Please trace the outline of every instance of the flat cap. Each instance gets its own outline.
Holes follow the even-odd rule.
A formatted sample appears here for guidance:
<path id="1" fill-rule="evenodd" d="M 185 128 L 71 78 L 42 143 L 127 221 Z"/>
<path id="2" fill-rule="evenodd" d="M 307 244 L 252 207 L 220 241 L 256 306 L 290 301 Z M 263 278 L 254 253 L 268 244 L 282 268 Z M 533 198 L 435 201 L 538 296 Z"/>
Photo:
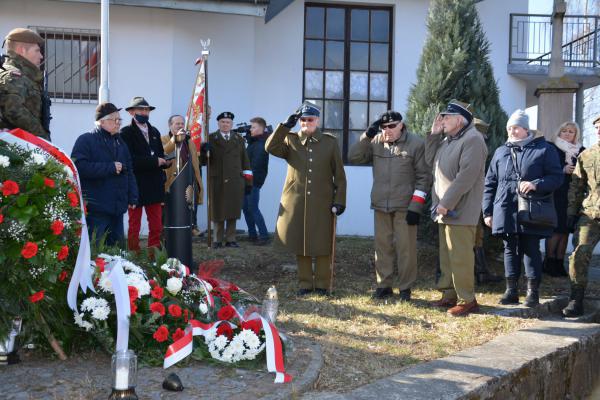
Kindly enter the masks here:
<path id="1" fill-rule="evenodd" d="M 593 120 L 592 124 L 594 125 L 599 122 L 600 122 L 600 115 L 599 115 Z"/>
<path id="2" fill-rule="evenodd" d="M 234 118 L 234 114 L 231 112 L 226 111 L 219 114 L 216 119 L 217 119 L 218 122 L 221 119 L 227 118 L 233 120 Z"/>
<path id="3" fill-rule="evenodd" d="M 114 104 L 110 103 L 101 103 L 96 107 L 95 116 L 95 120 L 97 121 L 108 115 L 121 110 L 121 108 L 117 108 Z"/>
<path id="4" fill-rule="evenodd" d="M 390 110 L 388 110 L 380 116 L 381 125 L 382 124 L 383 124 L 395 121 L 402 121 L 402 115 L 398 112 Z"/>
<path id="5" fill-rule="evenodd" d="M 42 45 L 44 44 L 44 40 L 39 34 L 32 30 L 24 28 L 16 28 L 11 30 L 5 38 L 5 40 L 8 40 L 16 42 L 28 43 Z"/>

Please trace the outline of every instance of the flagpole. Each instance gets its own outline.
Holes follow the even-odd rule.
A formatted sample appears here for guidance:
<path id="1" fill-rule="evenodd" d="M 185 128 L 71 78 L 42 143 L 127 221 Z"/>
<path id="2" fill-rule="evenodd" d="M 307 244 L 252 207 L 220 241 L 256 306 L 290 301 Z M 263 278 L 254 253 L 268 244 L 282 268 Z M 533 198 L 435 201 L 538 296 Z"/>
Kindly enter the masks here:
<path id="1" fill-rule="evenodd" d="M 203 48 L 202 53 L 202 57 L 204 65 L 204 90 L 203 107 L 204 113 L 203 124 L 204 138 L 206 143 L 209 143 L 209 124 L 208 85 L 208 62 L 210 39 L 205 40 L 207 41 L 202 40 L 201 43 Z M 206 168 L 207 174 L 206 178 L 207 186 L 207 245 L 209 249 L 212 248 L 212 215 L 211 204 L 212 190 L 210 170 L 211 166 L 210 165 L 210 149 L 206 153 Z"/>

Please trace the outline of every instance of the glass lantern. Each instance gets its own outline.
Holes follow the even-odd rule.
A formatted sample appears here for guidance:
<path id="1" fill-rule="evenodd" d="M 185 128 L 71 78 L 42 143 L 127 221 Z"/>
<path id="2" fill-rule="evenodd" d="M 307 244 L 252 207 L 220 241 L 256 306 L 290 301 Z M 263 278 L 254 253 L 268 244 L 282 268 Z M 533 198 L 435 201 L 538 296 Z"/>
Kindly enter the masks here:
<path id="1" fill-rule="evenodd" d="M 111 366 L 112 366 L 112 392 L 108 399 L 114 399 L 137 400 L 138 398 L 135 392 L 135 388 L 137 384 L 137 357 L 132 350 L 121 350 L 113 354 Z"/>

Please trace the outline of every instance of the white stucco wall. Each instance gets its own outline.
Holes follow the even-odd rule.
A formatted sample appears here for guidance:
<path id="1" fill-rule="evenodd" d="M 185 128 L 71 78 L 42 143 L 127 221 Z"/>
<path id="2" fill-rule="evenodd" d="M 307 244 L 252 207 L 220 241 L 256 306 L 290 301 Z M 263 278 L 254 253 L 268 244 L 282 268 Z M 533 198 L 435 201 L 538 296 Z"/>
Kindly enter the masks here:
<path id="1" fill-rule="evenodd" d="M 216 129 L 215 115 L 224 110 L 235 112 L 237 124 L 260 114 L 274 127 L 300 104 L 302 97 L 303 28 L 304 2 L 297 0 L 266 25 L 261 18 L 133 7 L 111 6 L 110 69 L 111 101 L 121 107 L 125 106 L 131 97 L 141 95 L 158 108 L 151 114 L 151 122 L 166 134 L 166 119 L 173 113 L 185 114 L 196 72 L 194 62 L 201 52 L 200 39 L 211 38 L 209 66 L 209 99 L 213 112 L 210 129 Z M 377 5 L 394 5 L 393 70 L 392 107 L 405 115 L 409 88 L 415 81 L 420 52 L 427 33 L 425 26 L 429 0 L 380 0 Z M 1 0 L 0 5 L 0 33 L 3 37 L 13 27 L 32 25 L 100 29 L 100 5 L 56 2 L 44 0 Z M 501 91 L 501 101 L 507 112 L 525 105 L 525 86 L 506 74 L 509 12 L 527 12 L 527 3 L 520 0 L 491 1 L 487 0 L 478 5 L 481 19 L 491 44 L 491 59 Z M 373 227 L 369 195 L 372 180 L 370 168 L 348 166 L 346 170 L 348 181 L 348 210 L 338 221 L 338 233 L 372 235 Z M 94 105 L 75 105 L 55 103 L 52 109 L 54 118 L 52 122 L 53 141 L 68 152 L 79 134 L 92 128 Z M 269 175 L 261 193 L 261 207 L 269 229 L 274 230 L 280 195 L 286 171 L 286 163 L 271 156 Z M 201 206 L 199 213 L 200 226 L 206 227 L 206 208 Z M 242 218 L 237 227 L 245 229 L 245 222 Z M 343 3 L 366 3 L 351 0 Z"/>

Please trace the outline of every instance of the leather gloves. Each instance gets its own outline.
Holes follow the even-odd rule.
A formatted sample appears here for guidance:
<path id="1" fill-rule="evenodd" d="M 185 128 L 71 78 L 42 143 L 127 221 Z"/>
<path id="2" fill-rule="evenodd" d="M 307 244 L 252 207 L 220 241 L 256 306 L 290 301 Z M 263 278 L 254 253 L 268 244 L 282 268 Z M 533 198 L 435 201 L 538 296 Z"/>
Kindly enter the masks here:
<path id="1" fill-rule="evenodd" d="M 570 233 L 574 233 L 576 229 L 577 224 L 580 216 L 570 215 L 567 217 L 567 228 Z"/>
<path id="2" fill-rule="evenodd" d="M 332 212 L 335 207 L 335 214 L 338 216 L 342 215 L 345 210 L 345 206 L 344 206 L 340 204 L 335 203 L 333 204 L 332 205 Z"/>
<path id="3" fill-rule="evenodd" d="M 295 126 L 297 122 L 300 117 L 300 113 L 297 109 L 297 111 L 289 116 L 286 121 L 281 124 L 288 128 L 291 129 Z"/>
<path id="4" fill-rule="evenodd" d="M 420 214 L 416 212 L 409 210 L 408 209 L 406 216 L 406 221 L 408 225 L 418 225 L 420 221 Z"/>
<path id="5" fill-rule="evenodd" d="M 366 136 L 370 138 L 374 138 L 377 134 L 378 133 L 381 122 L 381 119 L 376 119 L 378 120 L 373 121 L 366 131 Z"/>

